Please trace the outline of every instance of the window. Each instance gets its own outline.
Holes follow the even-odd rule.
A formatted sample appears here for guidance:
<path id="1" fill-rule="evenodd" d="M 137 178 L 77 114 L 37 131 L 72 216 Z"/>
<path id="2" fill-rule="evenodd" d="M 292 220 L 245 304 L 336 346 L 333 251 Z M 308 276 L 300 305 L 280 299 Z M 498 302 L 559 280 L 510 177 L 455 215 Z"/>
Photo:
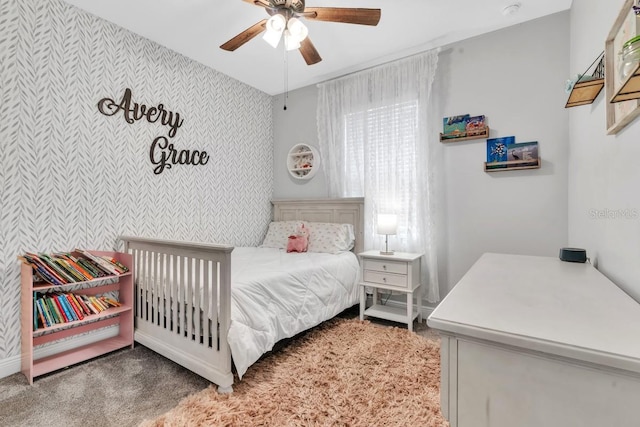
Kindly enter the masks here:
<path id="1" fill-rule="evenodd" d="M 372 201 L 376 213 L 394 213 L 398 215 L 399 223 L 397 239 L 401 242 L 409 238 L 407 224 L 416 224 L 415 212 L 416 212 L 417 173 L 418 123 L 418 100 L 382 106 L 351 114 L 345 115 L 343 148 L 344 158 L 342 164 L 344 168 L 343 197 L 365 197 Z"/>

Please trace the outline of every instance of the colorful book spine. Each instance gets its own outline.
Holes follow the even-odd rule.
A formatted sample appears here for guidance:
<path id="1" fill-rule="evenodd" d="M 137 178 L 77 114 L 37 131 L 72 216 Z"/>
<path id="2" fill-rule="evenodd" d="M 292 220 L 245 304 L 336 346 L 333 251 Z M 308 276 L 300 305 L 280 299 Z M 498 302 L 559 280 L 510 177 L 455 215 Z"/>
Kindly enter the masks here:
<path id="1" fill-rule="evenodd" d="M 72 320 L 69 321 L 74 321 L 79 320 L 79 318 L 70 303 L 65 294 L 60 294 L 59 293 L 58 298 L 59 299 L 61 304 L 65 310 L 66 315 Z"/>
<path id="2" fill-rule="evenodd" d="M 46 324 L 49 327 L 55 324 L 55 322 L 52 317 L 46 304 L 45 300 L 43 298 L 39 298 L 41 299 L 38 299 L 38 304 L 45 318 Z"/>
<path id="3" fill-rule="evenodd" d="M 85 317 L 86 313 L 80 302 L 79 298 L 74 294 L 69 292 L 68 297 L 69 299 L 79 315 L 80 319 L 82 319 Z"/>
<path id="4" fill-rule="evenodd" d="M 106 272 L 112 275 L 119 275 L 121 274 L 117 268 L 111 263 L 98 256 L 96 256 L 87 251 L 79 249 L 74 250 L 92 261 L 97 264 L 99 268 L 103 269 Z"/>
<path id="5" fill-rule="evenodd" d="M 129 271 L 128 267 L 111 257 L 106 256 L 102 256 L 102 258 L 111 263 L 122 273 L 125 273 Z"/>
<path id="6" fill-rule="evenodd" d="M 69 293 L 67 294 L 63 294 L 63 296 L 74 313 L 77 320 L 81 320 L 85 317 L 84 316 L 81 309 L 77 304 L 73 298 L 73 294 Z"/>
<path id="7" fill-rule="evenodd" d="M 52 297 L 49 296 L 45 298 L 45 300 L 49 307 L 50 312 L 53 316 L 56 324 L 64 323 L 65 322 L 64 318 L 57 305 Z"/>
<path id="8" fill-rule="evenodd" d="M 46 327 L 50 326 L 49 322 L 45 316 L 40 300 L 36 300 L 36 303 L 35 303 L 37 311 L 37 314 L 43 326 Z M 36 329 L 33 330 L 37 330 L 37 327 Z"/>
<path id="9" fill-rule="evenodd" d="M 73 283 L 77 281 L 73 276 L 68 273 L 62 268 L 51 258 L 47 254 L 39 253 L 38 256 L 42 261 L 44 263 L 57 273 L 61 277 L 68 283 Z"/>
<path id="10" fill-rule="evenodd" d="M 90 315 L 94 314 L 86 304 L 82 296 L 80 295 L 73 295 L 76 300 L 81 307 L 85 315 Z"/>
<path id="11" fill-rule="evenodd" d="M 59 299 L 55 295 L 51 297 L 54 303 L 58 309 L 58 311 L 60 314 L 62 322 L 60 323 L 64 323 L 72 321 L 72 319 L 67 313 L 65 309 L 62 305 Z"/>
<path id="12" fill-rule="evenodd" d="M 104 277 L 106 274 L 104 271 L 99 268 L 89 260 L 85 258 L 77 258 L 77 263 L 88 271 L 96 278 L 100 277 Z"/>
<path id="13" fill-rule="evenodd" d="M 84 299 L 85 303 L 90 309 L 93 313 L 94 314 L 98 314 L 101 312 L 97 309 L 96 309 L 92 301 L 91 302 L 91 298 L 92 297 L 86 296 L 81 297 Z"/>
<path id="14" fill-rule="evenodd" d="M 61 277 L 41 260 L 38 256 L 34 254 L 27 253 L 22 257 L 27 260 L 27 262 L 36 267 L 36 269 L 44 279 L 55 285 L 59 285 L 66 284 L 66 280 Z"/>

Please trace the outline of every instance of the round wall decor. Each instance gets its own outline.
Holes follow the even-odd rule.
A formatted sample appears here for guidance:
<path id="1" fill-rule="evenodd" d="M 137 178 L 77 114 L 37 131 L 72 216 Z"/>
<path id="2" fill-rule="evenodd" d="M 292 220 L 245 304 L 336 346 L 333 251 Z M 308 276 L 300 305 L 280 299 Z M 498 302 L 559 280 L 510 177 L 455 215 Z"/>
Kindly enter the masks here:
<path id="1" fill-rule="evenodd" d="M 287 167 L 290 174 L 293 178 L 303 180 L 311 179 L 317 172 L 320 166 L 320 157 L 317 149 L 310 145 L 301 143 L 293 146 L 289 152 L 287 158 Z"/>

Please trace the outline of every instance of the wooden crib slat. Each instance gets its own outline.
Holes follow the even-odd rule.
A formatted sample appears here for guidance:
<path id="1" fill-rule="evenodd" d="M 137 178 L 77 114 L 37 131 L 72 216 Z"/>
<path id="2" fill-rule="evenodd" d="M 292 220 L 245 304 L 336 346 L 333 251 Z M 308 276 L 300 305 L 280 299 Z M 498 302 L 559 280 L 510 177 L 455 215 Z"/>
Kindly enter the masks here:
<path id="1" fill-rule="evenodd" d="M 171 322 L 173 334 L 178 334 L 179 326 L 177 322 L 178 317 L 178 311 L 177 313 L 178 306 L 177 301 L 179 300 L 178 291 L 178 285 L 176 281 L 176 277 L 178 267 L 177 262 L 178 257 L 173 255 L 169 255 L 171 260 L 170 264 L 171 266 L 170 286 L 171 302 L 171 309 L 172 317 Z"/>
<path id="2" fill-rule="evenodd" d="M 187 261 L 185 257 L 181 256 L 179 264 L 179 273 L 177 277 L 177 283 L 179 291 L 179 306 L 180 314 L 179 318 L 180 326 L 180 332 L 182 336 L 187 336 L 186 315 L 186 288 L 184 278 L 184 273 Z"/>
<path id="3" fill-rule="evenodd" d="M 187 297 L 186 313 L 188 336 L 187 334 L 188 339 L 191 339 L 193 335 L 193 283 L 194 259 L 190 257 L 187 257 L 187 266 L 186 271 L 188 274 L 186 275 Z"/>
<path id="4" fill-rule="evenodd" d="M 211 318 L 209 312 L 210 301 L 209 290 L 211 285 L 210 270 L 210 261 L 204 261 L 204 267 L 202 285 L 204 287 L 203 292 L 203 303 L 202 301 L 203 312 L 202 316 L 203 320 L 203 329 L 204 327 L 203 336 L 204 337 L 203 344 L 205 347 L 209 347 L 210 327 L 210 320 Z"/>
<path id="5" fill-rule="evenodd" d="M 158 296 L 159 303 L 159 307 L 158 311 L 159 315 L 160 326 L 167 329 L 166 314 L 166 302 L 170 295 L 168 292 L 168 287 L 166 271 L 166 266 L 165 262 L 166 258 L 166 254 L 160 252 L 159 257 L 159 281 L 160 290 Z"/>
<path id="6" fill-rule="evenodd" d="M 195 271 L 193 288 L 194 292 L 194 306 L 195 308 L 194 313 L 195 319 L 194 326 L 195 342 L 197 343 L 201 342 L 202 334 L 201 314 L 200 291 L 202 284 L 202 259 L 195 259 Z"/>
<path id="7" fill-rule="evenodd" d="M 141 251 L 141 256 L 142 268 L 138 271 L 144 271 L 144 274 L 140 281 L 142 289 L 142 294 L 143 300 L 141 312 L 141 318 L 144 322 L 148 320 L 148 307 L 149 297 L 148 293 L 149 279 L 149 268 L 148 251 L 145 250 Z"/>

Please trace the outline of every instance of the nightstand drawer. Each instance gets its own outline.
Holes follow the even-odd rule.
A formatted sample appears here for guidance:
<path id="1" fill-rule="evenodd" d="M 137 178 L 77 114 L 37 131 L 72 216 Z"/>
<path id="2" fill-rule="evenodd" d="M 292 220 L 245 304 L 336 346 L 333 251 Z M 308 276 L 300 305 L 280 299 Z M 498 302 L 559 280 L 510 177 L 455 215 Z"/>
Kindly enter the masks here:
<path id="1" fill-rule="evenodd" d="M 408 271 L 406 262 L 388 261 L 384 260 L 368 259 L 364 259 L 364 269 L 367 270 L 377 271 L 387 273 L 407 274 Z"/>
<path id="2" fill-rule="evenodd" d="M 407 279 L 407 275 L 388 273 L 366 270 L 364 272 L 364 282 L 395 286 L 406 288 L 408 287 Z"/>

